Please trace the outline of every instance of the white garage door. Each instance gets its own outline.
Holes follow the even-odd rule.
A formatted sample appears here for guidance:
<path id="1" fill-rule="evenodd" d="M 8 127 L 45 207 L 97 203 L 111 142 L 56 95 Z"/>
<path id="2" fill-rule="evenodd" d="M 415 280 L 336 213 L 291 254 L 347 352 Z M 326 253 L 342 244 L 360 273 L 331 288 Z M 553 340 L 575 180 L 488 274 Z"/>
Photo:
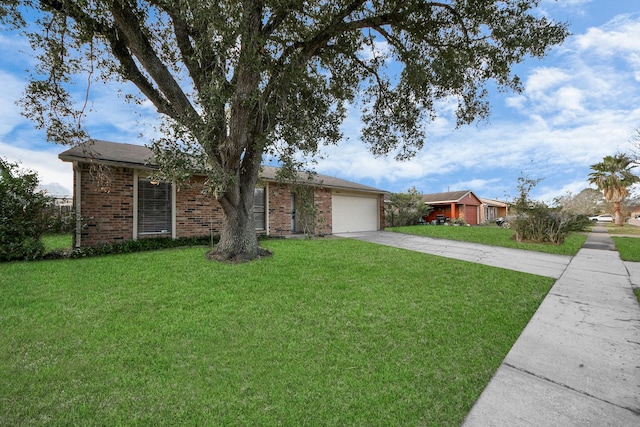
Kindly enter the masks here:
<path id="1" fill-rule="evenodd" d="M 332 215 L 333 233 L 355 232 L 362 231 L 371 231 L 378 230 L 379 206 L 377 196 L 371 197 L 350 195 L 338 194 L 332 194 Z"/>

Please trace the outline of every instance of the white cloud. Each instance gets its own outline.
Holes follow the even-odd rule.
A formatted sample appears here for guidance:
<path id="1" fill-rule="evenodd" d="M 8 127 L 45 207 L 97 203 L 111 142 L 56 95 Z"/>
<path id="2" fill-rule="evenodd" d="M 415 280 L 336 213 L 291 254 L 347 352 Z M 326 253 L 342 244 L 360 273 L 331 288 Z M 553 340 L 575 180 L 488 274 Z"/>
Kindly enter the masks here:
<path id="1" fill-rule="evenodd" d="M 543 201 L 548 204 L 552 204 L 555 199 L 569 193 L 574 194 L 574 195 L 580 193 L 583 189 L 587 188 L 583 180 L 577 180 L 565 184 L 560 187 L 548 186 L 544 185 L 546 181 L 542 181 L 539 185 L 538 191 L 536 196 L 538 200 Z"/>
<path id="2" fill-rule="evenodd" d="M 577 6 L 586 5 L 594 0 L 564 0 L 560 1 L 556 0 L 543 0 L 541 3 L 542 6 L 549 5 L 557 6 L 567 8 L 574 8 Z"/>
<path id="3" fill-rule="evenodd" d="M 532 72 L 528 78 L 525 85 L 527 94 L 535 97 L 545 93 L 549 90 L 561 84 L 571 80 L 570 74 L 556 67 L 538 67 Z"/>
<path id="4" fill-rule="evenodd" d="M 19 124 L 28 122 L 25 118 L 21 116 L 18 108 L 15 103 L 19 99 L 24 88 L 24 82 L 19 79 L 12 74 L 0 70 L 0 79 L 3 83 L 2 95 L 0 98 L 0 138 L 10 132 Z"/>
<path id="5" fill-rule="evenodd" d="M 389 45 L 387 41 L 383 40 L 378 40 L 373 42 L 373 46 L 363 45 L 358 53 L 358 57 L 365 60 L 372 60 L 375 58 L 388 58 L 391 50 Z"/>
<path id="6" fill-rule="evenodd" d="M 473 191 L 476 195 L 480 195 L 485 194 L 492 191 L 495 183 L 499 181 L 497 178 L 489 179 L 485 179 L 475 178 L 468 180 L 456 182 L 449 186 L 452 191 L 467 190 Z"/>
<path id="7" fill-rule="evenodd" d="M 33 150 L 27 145 L 20 147 L 0 141 L 0 152 L 2 156 L 12 162 L 20 163 L 21 169 L 33 170 L 37 172 L 40 179 L 40 183 L 44 185 L 54 183 L 63 186 L 70 194 L 73 187 L 73 180 L 72 165 L 61 161 L 56 157 L 60 152 L 64 151 L 64 147 L 60 147 L 52 145 L 48 150 Z"/>
<path id="8" fill-rule="evenodd" d="M 591 28 L 584 34 L 575 37 L 575 44 L 580 52 L 590 55 L 597 55 L 606 58 L 622 54 L 626 55 L 640 52 L 640 22 L 635 18 L 628 15 L 620 15 L 600 28 Z"/>

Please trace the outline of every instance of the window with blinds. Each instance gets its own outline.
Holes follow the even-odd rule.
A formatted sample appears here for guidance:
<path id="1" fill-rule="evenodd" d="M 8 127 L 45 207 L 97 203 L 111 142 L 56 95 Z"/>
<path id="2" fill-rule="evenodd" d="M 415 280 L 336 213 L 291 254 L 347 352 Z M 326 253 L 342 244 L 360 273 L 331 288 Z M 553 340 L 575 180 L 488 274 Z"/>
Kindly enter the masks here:
<path id="1" fill-rule="evenodd" d="M 172 229 L 171 184 L 162 182 L 152 182 L 148 179 L 140 178 L 138 182 L 138 233 L 143 234 L 170 234 Z"/>
<path id="2" fill-rule="evenodd" d="M 266 220 L 265 197 L 265 189 L 261 187 L 257 187 L 254 192 L 254 219 L 256 230 L 266 230 Z"/>

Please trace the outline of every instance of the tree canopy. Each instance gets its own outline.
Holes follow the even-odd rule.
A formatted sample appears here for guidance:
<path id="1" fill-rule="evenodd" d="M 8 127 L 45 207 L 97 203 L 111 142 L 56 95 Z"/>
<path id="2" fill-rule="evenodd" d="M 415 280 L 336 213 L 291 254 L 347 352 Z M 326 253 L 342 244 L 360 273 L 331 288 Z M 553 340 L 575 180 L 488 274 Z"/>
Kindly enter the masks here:
<path id="1" fill-rule="evenodd" d="M 634 184 L 640 182 L 640 178 L 633 173 L 632 169 L 636 167 L 631 158 L 627 154 L 621 153 L 611 156 L 605 156 L 602 161 L 591 166 L 592 171 L 589 175 L 589 182 L 596 185 L 598 189 L 603 191 L 604 196 L 606 200 L 614 204 L 614 216 L 616 225 L 623 225 L 622 218 L 620 212 L 620 203 L 629 195 L 628 188 Z"/>
<path id="2" fill-rule="evenodd" d="M 601 191 L 591 188 L 585 188 L 576 194 L 568 193 L 555 199 L 553 204 L 559 207 L 564 211 L 579 215 L 592 215 L 601 212 L 605 206 L 605 200 Z"/>
<path id="3" fill-rule="evenodd" d="M 340 125 L 351 105 L 357 104 L 362 112 L 362 140 L 374 154 L 408 159 L 424 146 L 426 125 L 436 117 L 439 101 L 454 102 L 459 126 L 489 115 L 486 83 L 492 81 L 500 88 L 521 91 L 521 83 L 510 67 L 529 56 L 540 57 L 567 36 L 566 26 L 543 17 L 535 9 L 540 0 L 372 0 L 244 0 L 47 0 L 33 1 L 1 0 L 0 20 L 22 26 L 21 16 L 37 17 L 35 24 L 25 27 L 40 61 L 22 101 L 25 114 L 46 130 L 49 141 L 73 145 L 90 137 L 83 125 L 84 101 L 72 99 L 68 88 L 74 76 L 132 82 L 139 91 L 133 99 L 149 99 L 165 121 L 164 138 L 154 142 L 155 157 L 167 179 L 187 176 L 186 166 L 208 171 L 209 185 L 228 218 L 217 251 L 226 258 L 253 258 L 258 250 L 251 215 L 254 189 L 263 155 L 274 156 L 283 166 L 298 167 L 302 155 L 315 155 L 323 144 L 337 144 L 341 138 Z"/>

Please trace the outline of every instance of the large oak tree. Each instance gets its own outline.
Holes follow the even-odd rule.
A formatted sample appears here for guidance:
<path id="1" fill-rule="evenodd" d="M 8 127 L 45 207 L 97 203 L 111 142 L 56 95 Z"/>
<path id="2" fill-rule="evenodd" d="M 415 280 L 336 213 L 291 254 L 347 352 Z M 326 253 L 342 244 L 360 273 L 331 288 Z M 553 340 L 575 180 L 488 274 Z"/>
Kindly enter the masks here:
<path id="1" fill-rule="evenodd" d="M 439 101 L 456 102 L 458 125 L 488 116 L 486 83 L 492 81 L 500 88 L 520 91 L 522 86 L 510 68 L 528 56 L 539 57 L 567 36 L 566 26 L 537 14 L 537 0 L 320 0 L 50 0 L 30 1 L 2 0 L 1 19 L 19 23 L 19 17 L 38 17 L 36 29 L 26 30 L 39 54 L 39 78 L 32 78 L 23 102 L 25 113 L 46 129 L 49 140 L 71 145 L 88 138 L 79 121 L 83 113 L 68 92 L 68 82 L 76 75 L 133 82 L 142 97 L 152 102 L 165 122 L 166 138 L 154 142 L 156 157 L 168 179 L 184 175 L 183 165 L 208 171 L 210 191 L 221 203 L 226 219 L 216 251 L 221 259 L 251 259 L 259 253 L 252 217 L 253 194 L 263 155 L 274 155 L 286 166 L 295 165 L 300 154 L 315 155 L 320 145 L 340 142 L 340 124 L 352 102 L 362 107 L 362 139 L 374 154 L 407 159 L 424 146 L 424 126 L 435 118 Z"/>

